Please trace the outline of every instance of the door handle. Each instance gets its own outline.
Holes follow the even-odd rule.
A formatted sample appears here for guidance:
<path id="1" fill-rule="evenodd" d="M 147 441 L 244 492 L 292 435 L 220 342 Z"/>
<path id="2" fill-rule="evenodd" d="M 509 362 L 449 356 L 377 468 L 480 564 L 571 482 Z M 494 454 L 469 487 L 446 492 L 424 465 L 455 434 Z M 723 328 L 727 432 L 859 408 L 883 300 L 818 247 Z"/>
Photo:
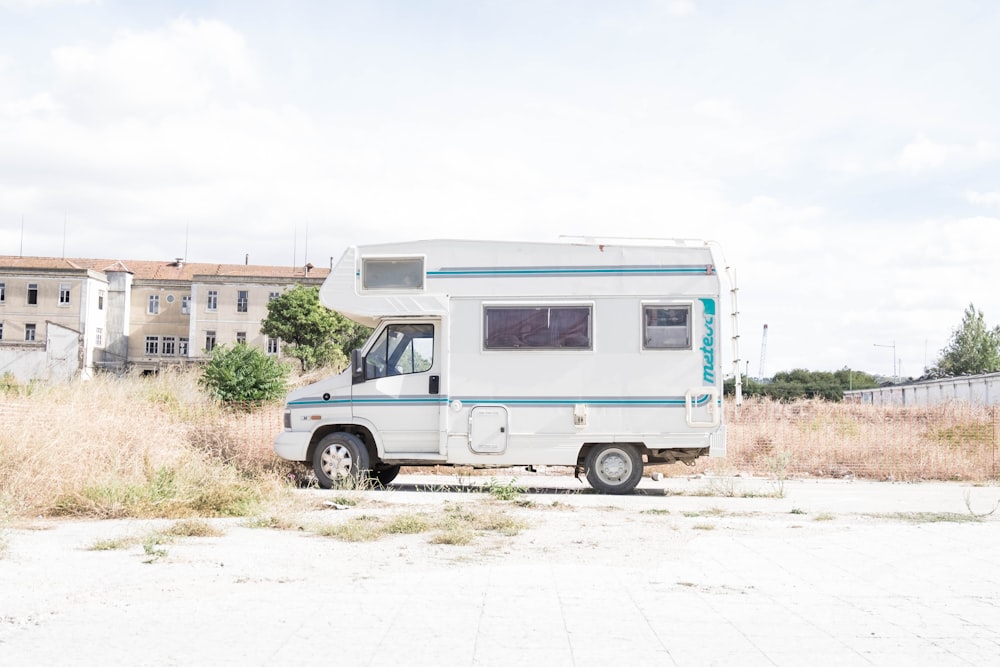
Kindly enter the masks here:
<path id="1" fill-rule="evenodd" d="M 435 395 L 439 394 L 440 377 L 437 375 L 433 375 L 429 377 L 429 389 L 428 387 L 429 394 Z"/>

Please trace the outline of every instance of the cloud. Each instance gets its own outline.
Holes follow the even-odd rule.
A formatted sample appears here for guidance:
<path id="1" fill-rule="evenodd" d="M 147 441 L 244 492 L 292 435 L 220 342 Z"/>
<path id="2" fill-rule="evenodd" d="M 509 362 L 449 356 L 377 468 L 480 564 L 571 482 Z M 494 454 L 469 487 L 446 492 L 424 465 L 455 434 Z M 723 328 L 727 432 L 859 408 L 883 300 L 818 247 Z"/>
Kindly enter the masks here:
<path id="1" fill-rule="evenodd" d="M 994 159 L 1000 154 L 999 145 L 986 141 L 979 141 L 969 144 L 935 142 L 921 134 L 903 148 L 897 159 L 897 166 L 910 171 L 918 171 L 965 166 Z"/>
<path id="2" fill-rule="evenodd" d="M 697 9 L 694 2 L 690 0 L 669 0 L 663 4 L 665 10 L 668 14 L 681 16 L 682 15 L 688 15 L 696 13 Z"/>
<path id="3" fill-rule="evenodd" d="M 742 119 L 742 115 L 734 103 L 728 99 L 719 99 L 704 99 L 695 104 L 694 109 L 695 113 L 708 118 L 721 121 L 728 123 L 739 123 Z"/>
<path id="4" fill-rule="evenodd" d="M 103 5 L 103 0 L 0 0 L 0 9 L 25 10 L 31 10 L 42 7 L 52 7 L 69 5 L 74 6 L 80 6 L 91 5 L 98 6 Z"/>
<path id="5" fill-rule="evenodd" d="M 118 117 L 139 111 L 154 112 L 202 108 L 227 96 L 251 91 L 257 86 L 257 73 L 245 41 L 239 32 L 219 21 L 177 19 L 163 29 L 150 32 L 121 31 L 106 47 L 62 46 L 52 50 L 52 60 L 58 75 L 56 95 L 75 111 L 83 111 L 92 118 Z"/>
<path id="6" fill-rule="evenodd" d="M 965 198 L 969 203 L 991 206 L 1000 206 L 1000 191 L 992 192 L 983 192 L 969 191 L 965 193 Z"/>

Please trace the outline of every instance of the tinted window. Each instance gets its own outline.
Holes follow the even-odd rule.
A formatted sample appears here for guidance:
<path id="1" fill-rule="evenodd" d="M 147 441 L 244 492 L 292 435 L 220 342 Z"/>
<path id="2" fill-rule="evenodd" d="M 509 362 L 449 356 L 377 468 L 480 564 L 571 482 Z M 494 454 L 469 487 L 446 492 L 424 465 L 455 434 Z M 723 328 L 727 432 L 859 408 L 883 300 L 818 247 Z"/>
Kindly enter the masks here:
<path id="1" fill-rule="evenodd" d="M 485 307 L 484 343 L 485 349 L 590 349 L 592 345 L 592 308 L 588 306 L 564 306 L 510 307 Z"/>
<path id="2" fill-rule="evenodd" d="M 424 271 L 423 258 L 395 258 L 391 259 L 377 258 L 367 258 L 362 260 L 362 284 L 364 289 L 402 289 L 406 290 L 423 289 L 424 283 Z"/>
<path id="3" fill-rule="evenodd" d="M 644 306 L 644 314 L 643 345 L 645 349 L 691 349 L 691 308 L 687 305 L 683 306 Z"/>

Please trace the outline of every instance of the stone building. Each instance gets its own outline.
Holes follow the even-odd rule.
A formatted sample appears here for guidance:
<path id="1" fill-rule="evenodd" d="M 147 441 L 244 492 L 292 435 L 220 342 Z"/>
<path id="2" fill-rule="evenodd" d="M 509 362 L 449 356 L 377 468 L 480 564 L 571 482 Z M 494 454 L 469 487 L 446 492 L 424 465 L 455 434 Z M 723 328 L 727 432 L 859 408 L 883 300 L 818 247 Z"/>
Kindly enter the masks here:
<path id="1" fill-rule="evenodd" d="M 330 271 L 311 267 L 289 267 L 150 261 L 0 256 L 0 376 L 10 373 L 20 381 L 89 377 L 97 370 L 121 372 L 131 369 L 151 372 L 163 366 L 204 361 L 216 345 L 242 343 L 255 346 L 272 355 L 280 355 L 279 341 L 262 336 L 259 325 L 267 313 L 267 302 L 295 284 L 320 285 Z"/>

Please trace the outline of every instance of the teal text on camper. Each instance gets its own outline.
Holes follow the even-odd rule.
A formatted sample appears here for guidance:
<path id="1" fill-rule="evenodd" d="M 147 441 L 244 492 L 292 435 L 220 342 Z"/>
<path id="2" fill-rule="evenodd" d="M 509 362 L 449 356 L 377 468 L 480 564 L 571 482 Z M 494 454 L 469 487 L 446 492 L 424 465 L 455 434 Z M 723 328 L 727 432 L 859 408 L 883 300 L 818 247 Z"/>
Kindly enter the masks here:
<path id="1" fill-rule="evenodd" d="M 702 355 L 703 369 L 703 381 L 705 385 L 714 385 L 716 380 L 715 347 L 716 317 L 716 305 L 715 300 L 702 298 L 704 323 L 704 334 L 701 343 L 700 351 Z"/>

